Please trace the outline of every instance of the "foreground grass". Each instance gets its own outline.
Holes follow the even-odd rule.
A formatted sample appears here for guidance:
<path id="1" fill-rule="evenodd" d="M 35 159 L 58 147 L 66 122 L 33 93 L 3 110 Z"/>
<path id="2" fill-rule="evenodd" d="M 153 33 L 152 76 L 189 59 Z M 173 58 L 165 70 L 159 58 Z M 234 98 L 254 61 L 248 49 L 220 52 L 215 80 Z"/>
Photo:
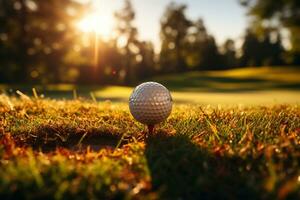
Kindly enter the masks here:
<path id="1" fill-rule="evenodd" d="M 244 107 L 217 107 L 190 105 L 175 105 L 172 114 L 166 122 L 157 127 L 155 134 L 143 140 L 144 127 L 134 121 L 130 115 L 126 104 L 105 102 L 99 103 L 78 100 L 68 101 L 29 99 L 24 96 L 22 100 L 0 96 L 0 199 L 135 199 L 210 199 L 214 198 L 225 199 L 300 199 L 300 105 L 287 105 Z"/>

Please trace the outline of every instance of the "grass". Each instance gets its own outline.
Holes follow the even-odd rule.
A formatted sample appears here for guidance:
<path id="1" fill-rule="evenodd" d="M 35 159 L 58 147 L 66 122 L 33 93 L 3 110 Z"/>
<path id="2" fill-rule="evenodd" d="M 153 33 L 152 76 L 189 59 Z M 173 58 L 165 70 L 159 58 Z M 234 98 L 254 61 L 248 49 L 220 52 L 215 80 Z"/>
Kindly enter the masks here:
<path id="1" fill-rule="evenodd" d="M 189 103 L 207 105 L 216 105 L 220 104 L 225 105 L 241 104 L 248 105 L 277 104 L 290 104 L 299 103 L 300 95 L 300 67 L 258 67 L 256 68 L 247 68 L 222 71 L 192 72 L 182 74 L 179 76 L 175 74 L 155 77 L 149 80 L 161 82 L 172 91 L 173 99 L 178 103 Z M 114 102 L 127 102 L 129 96 L 133 87 L 111 86 L 100 87 L 98 86 L 78 86 L 67 84 L 61 84 L 59 85 L 52 85 L 40 86 L 36 85 L 26 86 L 22 86 L 0 85 L 0 89 L 4 89 L 7 93 L 14 94 L 16 89 L 20 90 L 28 95 L 32 95 L 32 88 L 36 87 L 39 94 L 43 94 L 47 97 L 59 99 L 73 99 L 74 94 L 73 92 L 76 88 L 78 96 L 90 98 L 90 92 L 100 101 L 110 100 Z"/>
<path id="2" fill-rule="evenodd" d="M 131 118 L 126 103 L 97 102 L 85 100 L 57 100 L 22 97 L 18 99 L 1 95 L 0 103 L 0 199 L 131 199 L 288 199 L 300 199 L 300 108 L 298 104 L 263 106 L 206 106 L 182 104 L 175 104 L 172 114 L 167 121 L 157 126 L 155 134 L 143 140 L 145 128 Z M 116 148 L 122 137 L 121 144 Z"/>

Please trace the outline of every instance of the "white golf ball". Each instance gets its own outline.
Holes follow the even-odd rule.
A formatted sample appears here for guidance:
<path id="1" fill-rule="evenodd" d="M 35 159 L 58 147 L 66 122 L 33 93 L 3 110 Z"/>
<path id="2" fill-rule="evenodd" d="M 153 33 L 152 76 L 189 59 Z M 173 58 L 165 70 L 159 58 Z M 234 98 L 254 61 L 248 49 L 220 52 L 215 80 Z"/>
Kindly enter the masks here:
<path id="1" fill-rule="evenodd" d="M 133 91 L 129 99 L 129 108 L 131 113 L 136 120 L 144 124 L 149 125 L 154 125 L 159 123 L 165 120 L 170 115 L 172 108 L 172 98 L 170 93 L 167 88 L 160 84 L 155 82 L 146 82 L 137 86 Z"/>

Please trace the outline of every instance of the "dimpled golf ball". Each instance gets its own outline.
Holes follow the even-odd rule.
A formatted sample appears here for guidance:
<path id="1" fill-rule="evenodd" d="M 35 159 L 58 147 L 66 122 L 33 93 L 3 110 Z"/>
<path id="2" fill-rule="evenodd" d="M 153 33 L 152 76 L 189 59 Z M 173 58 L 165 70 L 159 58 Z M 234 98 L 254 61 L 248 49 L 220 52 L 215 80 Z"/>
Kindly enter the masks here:
<path id="1" fill-rule="evenodd" d="M 133 91 L 129 99 L 129 108 L 132 115 L 136 120 L 144 124 L 149 125 L 154 125 L 159 123 L 165 120 L 170 115 L 172 108 L 172 98 L 170 93 L 167 88 L 160 84 L 155 82 L 146 82 L 137 86 Z"/>

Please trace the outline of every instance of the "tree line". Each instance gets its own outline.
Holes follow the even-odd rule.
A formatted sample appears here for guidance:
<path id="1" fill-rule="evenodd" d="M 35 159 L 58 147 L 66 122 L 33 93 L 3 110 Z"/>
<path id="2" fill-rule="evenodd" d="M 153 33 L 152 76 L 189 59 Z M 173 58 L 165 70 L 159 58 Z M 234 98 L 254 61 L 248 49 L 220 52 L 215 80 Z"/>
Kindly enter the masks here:
<path id="1" fill-rule="evenodd" d="M 228 39 L 222 45 L 218 46 L 213 35 L 207 31 L 203 19 L 191 20 L 186 15 L 187 6 L 183 4 L 171 3 L 167 6 L 160 22 L 160 35 L 161 43 L 160 52 L 156 54 L 152 42 L 139 40 L 138 29 L 134 25 L 135 13 L 131 0 L 124 0 L 124 7 L 115 13 L 116 27 L 110 40 L 105 40 L 94 33 L 82 34 L 75 25 L 89 11 L 90 5 L 71 0 L 49 0 L 45 1 L 33 0 L 0 0 L 0 83 L 61 83 L 100 84 L 112 84 L 129 85 L 156 75 L 170 73 L 179 73 L 197 70 L 222 70 L 246 66 L 299 65 L 299 11 L 299 0 L 283 0 L 275 2 L 259 0 L 254 2 L 250 0 L 240 0 L 241 5 L 246 7 L 253 21 L 245 32 L 241 48 L 237 49 L 234 40 Z M 281 32 L 283 28 L 288 29 L 290 33 L 290 49 L 284 49 Z M 279 9 L 277 3 L 295 15 L 280 18 L 278 14 L 288 11 Z M 267 22 L 275 21 L 275 25 Z"/>

